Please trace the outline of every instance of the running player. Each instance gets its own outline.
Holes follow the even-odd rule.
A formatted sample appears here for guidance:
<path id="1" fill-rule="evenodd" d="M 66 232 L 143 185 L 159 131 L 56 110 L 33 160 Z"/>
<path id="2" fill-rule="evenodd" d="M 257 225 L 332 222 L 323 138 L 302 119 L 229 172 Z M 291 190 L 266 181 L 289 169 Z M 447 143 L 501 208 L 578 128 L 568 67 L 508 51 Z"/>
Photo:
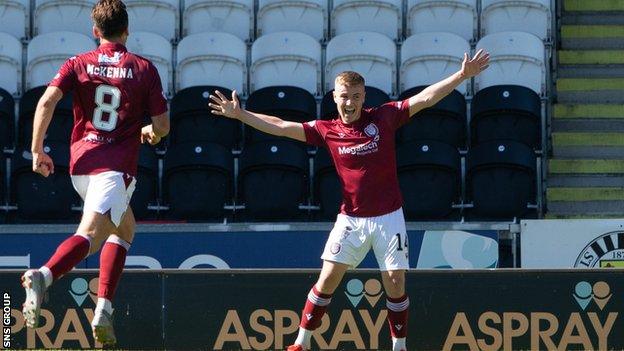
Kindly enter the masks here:
<path id="1" fill-rule="evenodd" d="M 101 40 L 98 49 L 68 59 L 62 66 L 39 101 L 35 112 L 32 143 L 33 171 L 46 177 L 54 171 L 54 162 L 44 151 L 44 138 L 56 105 L 66 93 L 73 92 L 74 125 L 71 138 L 70 173 L 73 185 L 84 201 L 82 218 L 76 233 L 61 243 L 47 263 L 39 269 L 26 271 L 21 280 L 27 294 L 23 309 L 26 325 L 31 328 L 38 327 L 41 304 L 46 289 L 90 254 L 98 251 L 101 246 L 98 297 L 92 325 L 95 340 L 105 345 L 116 344 L 116 339 L 112 323 L 112 300 L 125 263 L 126 254 L 134 237 L 135 221 L 129 202 L 134 189 L 140 142 L 147 142 L 154 145 L 169 132 L 169 121 L 166 102 L 157 70 L 149 60 L 128 52 L 125 46 L 128 35 L 128 15 L 124 3 L 119 0 L 100 0 L 92 9 L 93 35 Z M 142 127 L 143 118 L 147 115 L 151 116 L 152 124 Z"/>
<path id="2" fill-rule="evenodd" d="M 480 49 L 472 59 L 465 53 L 461 69 L 447 78 L 430 86 L 418 94 L 402 101 L 388 103 L 376 108 L 363 109 L 365 94 L 365 80 L 359 73 L 349 71 L 339 74 L 335 79 L 334 101 L 337 105 L 338 117 L 332 120 L 317 120 L 301 123 L 285 121 L 275 117 L 242 110 L 235 91 L 229 101 L 219 90 L 211 98 L 212 113 L 237 119 L 266 133 L 288 137 L 314 145 L 326 147 L 331 155 L 342 185 L 343 203 L 322 255 L 323 264 L 319 279 L 310 291 L 302 314 L 299 333 L 294 345 L 288 346 L 288 351 L 302 351 L 310 348 L 312 332 L 318 327 L 335 290 L 338 286 L 348 268 L 357 266 L 372 247 L 380 268 L 383 284 L 387 297 L 388 318 L 394 351 L 407 351 L 406 341 L 409 300 L 405 290 L 405 271 L 409 268 L 408 253 L 408 241 L 402 207 L 402 199 L 399 188 L 395 155 L 395 131 L 420 110 L 433 106 L 465 80 L 478 74 L 487 67 L 490 55 Z"/>

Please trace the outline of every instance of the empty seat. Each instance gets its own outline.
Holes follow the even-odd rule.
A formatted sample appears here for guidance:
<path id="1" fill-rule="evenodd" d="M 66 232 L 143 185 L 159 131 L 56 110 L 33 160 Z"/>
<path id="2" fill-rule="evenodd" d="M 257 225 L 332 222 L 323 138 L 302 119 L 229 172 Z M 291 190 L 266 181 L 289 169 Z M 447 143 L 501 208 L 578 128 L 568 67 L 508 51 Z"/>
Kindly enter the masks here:
<path id="1" fill-rule="evenodd" d="M 140 220 L 151 219 L 155 218 L 155 213 L 148 209 L 149 204 L 156 204 L 158 197 L 159 182 L 158 173 L 158 159 L 154 148 L 146 144 L 142 144 L 139 150 L 139 156 L 137 172 L 135 189 L 132 195 L 130 204 L 136 219 Z"/>
<path id="2" fill-rule="evenodd" d="M 188 142 L 207 142 L 220 144 L 226 148 L 231 149 L 235 148 L 240 139 L 241 127 L 241 123 L 237 120 L 221 116 L 213 115 L 208 107 L 209 95 L 218 90 L 229 98 L 232 92 L 226 88 L 214 86 L 198 86 L 196 87 L 186 88 L 175 95 L 171 103 L 171 130 L 169 136 L 169 141 L 170 145 Z"/>
<path id="3" fill-rule="evenodd" d="M 527 207 L 528 204 L 536 204 L 536 157 L 532 149 L 525 144 L 513 141 L 492 141 L 480 144 L 470 149 L 467 155 L 466 166 L 466 193 L 468 200 L 473 202 L 474 207 L 468 211 L 470 218 L 488 220 L 509 220 L 515 217 L 522 218 L 528 216 L 530 212 L 536 212 Z"/>
<path id="4" fill-rule="evenodd" d="M 478 92 L 472 100 L 471 136 L 473 145 L 495 140 L 513 140 L 521 142 L 532 148 L 539 149 L 541 145 L 541 100 L 535 92 L 526 87 L 502 85 L 489 87 Z"/>
<path id="5" fill-rule="evenodd" d="M 181 40 L 177 48 L 176 83 L 176 91 L 194 86 L 215 85 L 225 87 L 232 90 L 236 89 L 238 93 L 243 95 L 247 93 L 247 48 L 245 43 L 240 39 L 232 34 L 211 32 L 194 34 L 188 36 Z"/>
<path id="6" fill-rule="evenodd" d="M 170 205 L 167 214 L 167 218 L 182 220 L 202 220 L 223 218 L 225 214 L 224 205 L 231 203 L 233 196 L 233 185 L 234 163 L 232 154 L 230 150 L 218 144 L 202 142 L 187 142 L 174 145 L 168 148 L 164 161 L 163 182 L 163 197 L 165 204 Z"/>
<path id="7" fill-rule="evenodd" d="M 365 99 L 363 104 L 363 108 L 370 108 L 379 106 L 391 101 L 390 97 L 383 91 L 377 88 L 366 85 L 365 88 Z M 320 109 L 320 118 L 325 120 L 338 118 L 338 113 L 336 104 L 333 97 L 333 88 L 323 96 Z"/>
<path id="8" fill-rule="evenodd" d="M 305 202 L 308 186 L 307 182 L 309 165 L 308 156 L 305 150 L 294 143 L 284 140 L 270 140 L 272 141 L 259 142 L 246 146 L 240 155 L 239 190 L 240 202 L 244 204 L 245 208 L 243 217 L 247 220 L 285 220 L 292 221 L 303 217 L 298 205 Z"/>
<path id="9" fill-rule="evenodd" d="M 5 205 L 7 199 L 5 198 L 6 192 L 5 188 L 6 170 L 6 162 L 5 158 L 4 153 L 0 152 L 0 206 Z M 1 210 L 0 211 L 0 222 L 1 224 L 4 220 L 5 216 L 5 211 Z"/>
<path id="10" fill-rule="evenodd" d="M 253 44 L 251 50 L 251 60 L 250 77 L 251 91 L 271 86 L 288 85 L 303 88 L 314 94 L 321 94 L 321 68 L 322 54 L 321 47 L 318 41 L 306 34 L 295 32 L 279 32 L 265 35 L 257 39 Z"/>
<path id="11" fill-rule="evenodd" d="M 171 41 L 179 36 L 178 27 L 179 29 L 179 0 L 124 0 L 127 7 L 129 25 L 131 32 L 139 31 L 143 31 L 155 33 Z"/>
<path id="12" fill-rule="evenodd" d="M 546 94 L 545 79 L 546 69 L 544 61 L 545 57 L 545 50 L 543 42 L 533 34 L 522 32 L 503 32 L 488 35 L 482 38 L 477 44 L 476 51 L 482 48 L 490 52 L 489 68 L 475 77 L 475 92 L 490 86 L 499 85 L 518 85 L 530 88 L 540 95 Z"/>
<path id="13" fill-rule="evenodd" d="M 316 219 L 323 220 L 333 220 L 339 212 L 342 201 L 342 186 L 337 174 L 334 163 L 328 151 L 324 148 L 319 148 L 314 158 L 314 200 L 320 209 Z"/>
<path id="14" fill-rule="evenodd" d="M 260 89 L 251 94 L 246 104 L 246 109 L 255 112 L 273 115 L 289 121 L 300 122 L 304 122 L 316 119 L 316 102 L 314 97 L 307 91 L 301 88 L 286 86 L 277 86 Z M 245 128 L 247 142 L 253 142 L 261 140 L 274 139 L 281 139 L 281 138 L 261 132 L 252 128 Z"/>
<path id="15" fill-rule="evenodd" d="M 435 0 L 408 0 L 407 9 L 407 36 L 427 32 L 447 32 L 455 34 L 469 41 L 477 37 L 477 25 L 478 21 L 477 10 L 477 0 L 447 0 L 443 1 Z"/>
<path id="16" fill-rule="evenodd" d="M 75 0 L 71 1 L 61 0 L 35 0 L 34 19 L 33 17 L 34 28 L 33 35 L 37 35 L 61 31 L 69 31 L 91 36 L 93 24 L 90 15 L 93 7 L 97 2 L 94 0 Z"/>
<path id="17" fill-rule="evenodd" d="M 168 95 L 171 94 L 172 79 L 173 75 L 172 62 L 172 47 L 170 42 L 166 39 L 158 34 L 147 32 L 132 32 L 127 41 L 127 49 L 131 52 L 142 56 L 150 60 L 157 69 L 160 76 L 164 93 Z"/>
<path id="18" fill-rule="evenodd" d="M 17 205 L 17 215 L 18 221 L 34 222 L 39 221 L 66 221 L 74 219 L 76 213 L 72 211 L 73 206 L 79 204 L 78 196 L 74 189 L 68 172 L 69 164 L 69 145 L 45 142 L 44 151 L 53 159 L 55 172 L 46 178 L 32 171 L 32 154 L 28 151 L 30 147 L 18 149 L 12 158 L 11 167 L 11 203 Z"/>
<path id="19" fill-rule="evenodd" d="M 309 35 L 319 41 L 327 37 L 328 23 L 328 16 L 327 1 L 323 0 L 260 0 L 257 16 L 257 36 L 259 37 L 266 34 L 285 31 L 298 31 Z"/>
<path id="20" fill-rule="evenodd" d="M 402 38 L 402 0 L 396 0 L 369 1 L 365 0 L 334 0 L 331 13 L 332 33 L 332 37 L 346 33 L 360 31 L 372 31 L 380 33 L 395 40 Z"/>
<path id="21" fill-rule="evenodd" d="M 0 88 L 12 94 L 19 94 L 22 90 L 22 45 L 19 40 L 8 34 L 0 32 Z"/>
<path id="22" fill-rule="evenodd" d="M 470 44 L 463 38 L 452 33 L 436 32 L 420 33 L 412 36 L 405 40 L 401 48 L 400 83 L 401 91 L 417 86 L 430 85 L 448 77 L 461 69 L 464 53 L 470 54 Z M 461 93 L 466 95 L 469 90 L 470 84 L 469 78 L 455 89 Z"/>
<path id="23" fill-rule="evenodd" d="M 2 32 L 10 34 L 17 39 L 28 38 L 30 34 L 30 0 L 6 0 L 1 2 L 0 3 L 0 23 L 2 23 Z"/>
<path id="24" fill-rule="evenodd" d="M 63 97 L 56 106 L 53 116 L 51 120 L 45 137 L 45 141 L 69 145 L 73 124 L 72 99 L 72 94 L 70 93 L 63 96 Z M 47 86 L 41 86 L 25 92 L 19 104 L 18 132 L 17 141 L 17 145 L 22 147 L 29 148 L 31 143 L 33 130 L 33 120 L 38 101 L 45 91 Z"/>
<path id="25" fill-rule="evenodd" d="M 185 0 L 184 17 L 184 35 L 188 35 L 203 32 L 226 32 L 237 36 L 242 40 L 247 41 L 253 37 L 254 21 L 254 0 Z"/>
<path id="26" fill-rule="evenodd" d="M 531 33 L 543 40 L 549 39 L 551 35 L 551 17 L 550 0 L 482 0 L 481 23 L 481 35 L 483 36 L 499 32 L 510 31 L 521 31 Z"/>
<path id="27" fill-rule="evenodd" d="M 95 49 L 95 42 L 89 37 L 85 35 L 77 33 L 64 31 L 66 32 L 56 32 L 38 35 L 31 40 L 28 46 L 28 62 L 26 72 L 26 89 L 48 84 L 57 73 L 62 64 L 69 58 Z"/>
<path id="28" fill-rule="evenodd" d="M 366 80 L 366 85 L 378 88 L 391 95 L 396 92 L 396 47 L 394 42 L 382 34 L 371 32 L 352 32 L 337 36 L 328 43 L 326 51 L 325 83 L 325 91 L 332 89 L 335 76 L 344 71 L 355 71 L 361 74 Z"/>
<path id="29" fill-rule="evenodd" d="M 411 141 L 415 141 L 432 140 L 446 143 L 456 148 L 461 148 L 465 147 L 466 135 L 466 101 L 463 95 L 455 89 L 449 94 L 432 107 L 419 111 L 416 115 L 411 118 L 409 122 L 397 131 L 398 143 L 405 143 Z M 423 90 L 427 86 L 419 86 L 411 89 L 402 93 L 399 98 L 400 100 L 407 99 Z"/>
<path id="30" fill-rule="evenodd" d="M 403 209 L 406 219 L 411 220 L 434 219 L 450 219 L 454 211 L 452 205 L 460 201 L 461 187 L 461 159 L 457 148 L 442 142 L 429 140 L 427 141 L 415 141 L 404 144 L 397 149 L 397 162 L 399 183 L 404 201 Z"/>
<path id="31" fill-rule="evenodd" d="M 0 154 L 4 148 L 11 148 L 13 144 L 14 135 L 13 137 L 15 110 L 15 103 L 13 98 L 11 94 L 5 90 L 0 89 Z"/>

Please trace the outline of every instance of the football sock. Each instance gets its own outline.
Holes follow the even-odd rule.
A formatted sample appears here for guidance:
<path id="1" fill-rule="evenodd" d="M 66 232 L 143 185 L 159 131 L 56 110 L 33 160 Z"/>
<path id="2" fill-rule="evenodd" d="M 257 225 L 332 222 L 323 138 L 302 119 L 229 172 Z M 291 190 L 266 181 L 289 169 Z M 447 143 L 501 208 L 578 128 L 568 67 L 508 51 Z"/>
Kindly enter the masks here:
<path id="1" fill-rule="evenodd" d="M 331 301 L 331 294 L 326 294 L 320 293 L 314 285 L 308 295 L 302 314 L 299 332 L 299 334 L 295 343 L 302 345 L 306 348 L 310 348 L 310 343 L 312 331 L 316 329 L 320 324 L 327 307 Z"/>
<path id="2" fill-rule="evenodd" d="M 88 255 L 91 243 L 89 235 L 75 234 L 68 238 L 60 244 L 55 252 L 45 265 L 43 270 L 40 270 L 44 275 L 47 286 L 52 283 L 49 277 L 46 277 L 47 273 L 45 267 L 51 274 L 53 280 L 58 280 L 63 275 L 68 272 L 73 268 Z"/>
<path id="3" fill-rule="evenodd" d="M 395 345 L 394 339 L 398 340 L 403 339 L 403 345 L 407 334 L 408 308 L 409 306 L 409 299 L 406 294 L 399 298 L 394 298 L 388 297 L 386 302 L 388 310 L 388 321 L 392 338 Z M 393 347 L 393 350 L 402 350 L 399 348 Z"/>
<path id="4" fill-rule="evenodd" d="M 127 242 L 115 235 L 110 235 L 103 247 L 100 256 L 100 271 L 98 291 L 98 298 L 103 298 L 112 301 L 124 267 L 127 252 L 130 247 L 130 243 Z"/>

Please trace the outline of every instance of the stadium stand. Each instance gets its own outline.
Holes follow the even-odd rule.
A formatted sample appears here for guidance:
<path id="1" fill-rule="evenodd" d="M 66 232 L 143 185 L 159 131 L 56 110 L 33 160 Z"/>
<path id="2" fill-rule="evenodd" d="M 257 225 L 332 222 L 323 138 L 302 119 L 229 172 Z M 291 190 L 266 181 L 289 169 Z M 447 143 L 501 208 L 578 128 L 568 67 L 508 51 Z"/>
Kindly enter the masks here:
<path id="1" fill-rule="evenodd" d="M 550 8 L 551 0 L 482 0 L 481 21 L 481 36 L 485 36 L 494 33 L 510 31 L 518 31 L 530 33 L 535 35 L 542 40 L 548 40 L 550 37 L 552 16 Z"/>
<path id="2" fill-rule="evenodd" d="M 259 0 L 257 19 L 257 37 L 271 33 L 287 31 L 295 31 L 307 34 L 319 41 L 325 40 L 328 35 L 328 14 L 327 1 L 321 0 L 307 0 L 303 1 L 293 0 Z"/>
<path id="3" fill-rule="evenodd" d="M 408 0 L 407 5 L 407 20 L 406 35 L 409 36 L 420 33 L 438 31 L 452 33 L 462 37 L 466 40 L 470 41 L 477 37 L 478 20 L 477 9 L 477 0 L 452 0 L 448 1 L 430 0 Z"/>
<path id="4" fill-rule="evenodd" d="M 91 36 L 93 24 L 89 15 L 96 2 L 95 0 L 79 0 L 75 1 L 53 0 L 35 0 L 35 4 L 33 20 L 33 36 L 49 33 L 64 31 L 70 31 L 89 36 Z"/>
<path id="5" fill-rule="evenodd" d="M 204 32 L 225 32 L 235 35 L 244 41 L 248 41 L 253 38 L 254 26 L 254 0 L 184 0 L 183 23 L 184 35 L 194 34 Z"/>
<path id="6" fill-rule="evenodd" d="M 40 86 L 25 92 L 19 103 L 19 109 L 17 145 L 29 150 L 31 144 L 33 128 L 33 120 L 38 101 L 46 89 L 46 86 Z M 63 96 L 57 105 L 50 123 L 45 139 L 46 142 L 53 142 L 60 145 L 61 144 L 69 145 L 73 122 L 72 99 L 72 93 Z"/>
<path id="7" fill-rule="evenodd" d="M 166 95 L 171 95 L 171 90 L 173 78 L 172 55 L 172 47 L 169 41 L 163 37 L 157 34 L 149 32 L 132 32 L 129 37 L 127 43 L 128 50 L 151 60 L 158 71 L 161 79 L 163 90 Z"/>
<path id="8" fill-rule="evenodd" d="M 373 31 L 384 35 L 395 40 L 401 39 L 403 35 L 402 24 L 402 0 L 396 0 L 369 1 L 355 0 L 334 0 L 331 12 L 331 27 L 332 37 L 351 32 L 366 31 Z"/>
<path id="9" fill-rule="evenodd" d="M 0 23 L 2 23 L 2 27 L 0 31 L 11 35 L 17 39 L 27 39 L 30 35 L 30 0 L 5 0 L 0 3 Z"/>
<path id="10" fill-rule="evenodd" d="M 168 40 L 172 41 L 178 38 L 180 22 L 179 17 L 179 0 L 127 0 L 123 2 L 127 5 L 128 18 L 131 33 L 140 31 L 151 32 L 159 35 Z"/>
<path id="11" fill-rule="evenodd" d="M 159 178 L 158 174 L 159 170 L 158 159 L 154 149 L 146 144 L 142 144 L 140 148 L 139 159 L 135 187 L 130 204 L 134 215 L 137 220 L 156 219 L 156 213 L 150 210 L 149 206 L 157 203 L 159 196 Z"/>
<path id="12" fill-rule="evenodd" d="M 2 153 L 1 151 L 6 148 L 12 148 L 14 140 L 14 131 L 15 109 L 15 102 L 11 94 L 5 90 L 0 89 L 0 153 Z"/>
<path id="13" fill-rule="evenodd" d="M 314 218 L 318 220 L 333 220 L 339 211 L 342 200 L 342 188 L 332 159 L 326 148 L 318 148 L 314 160 L 314 173 L 313 175 L 314 183 L 313 187 L 314 191 L 313 195 L 315 204 L 320 207 Z"/>
<path id="14" fill-rule="evenodd" d="M 218 85 L 234 90 L 243 95 L 247 95 L 247 48 L 244 42 L 234 35 L 227 33 L 210 32 L 193 34 L 182 39 L 177 47 L 176 86 L 177 91 L 190 87 L 206 85 Z"/>
<path id="15" fill-rule="evenodd" d="M 370 108 L 378 106 L 391 101 L 391 100 L 387 93 L 377 88 L 366 85 L 365 88 L 365 100 L 363 106 L 365 108 Z M 320 118 L 326 120 L 336 118 L 338 117 L 336 104 L 333 98 L 333 89 L 325 94 L 322 99 L 320 109 Z M 333 81 L 330 85 L 333 86 Z"/>
<path id="16" fill-rule="evenodd" d="M 0 33 L 0 88 L 12 94 L 17 94 L 21 93 L 22 87 L 22 46 L 19 40 L 8 34 L 4 33 Z"/>

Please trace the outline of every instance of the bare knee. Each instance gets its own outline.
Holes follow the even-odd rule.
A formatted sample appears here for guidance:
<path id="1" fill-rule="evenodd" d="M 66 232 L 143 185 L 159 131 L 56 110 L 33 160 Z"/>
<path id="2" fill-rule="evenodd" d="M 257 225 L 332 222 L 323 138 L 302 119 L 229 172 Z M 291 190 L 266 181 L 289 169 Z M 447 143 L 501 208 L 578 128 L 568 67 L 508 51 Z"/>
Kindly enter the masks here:
<path id="1" fill-rule="evenodd" d="M 386 293 L 390 297 L 395 298 L 399 298 L 405 294 L 405 271 L 399 270 L 393 271 L 382 272 L 382 279 Z"/>
<path id="2" fill-rule="evenodd" d="M 327 294 L 332 294 L 336 289 L 340 283 L 345 273 L 349 266 L 344 264 L 334 262 L 324 261 L 322 270 L 316 285 L 317 290 L 322 293 Z"/>

